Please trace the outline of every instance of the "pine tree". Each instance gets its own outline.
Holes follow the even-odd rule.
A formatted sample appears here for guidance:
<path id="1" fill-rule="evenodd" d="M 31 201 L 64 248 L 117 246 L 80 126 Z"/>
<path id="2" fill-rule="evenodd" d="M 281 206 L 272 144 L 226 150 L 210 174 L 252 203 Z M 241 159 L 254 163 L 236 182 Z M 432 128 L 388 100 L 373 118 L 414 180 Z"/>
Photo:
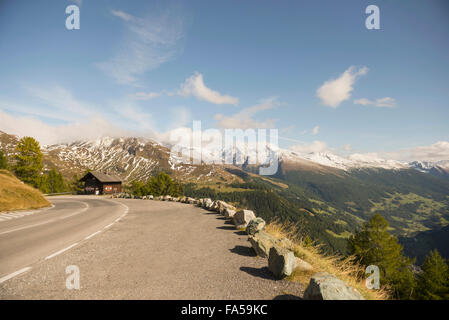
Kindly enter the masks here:
<path id="1" fill-rule="evenodd" d="M 390 285 L 394 291 L 394 297 L 401 299 L 411 299 L 415 285 L 415 278 L 409 267 L 414 261 L 404 256 L 402 252 L 403 248 L 398 242 L 397 238 L 388 233 L 389 223 L 379 214 L 375 214 L 368 223 L 365 223 L 360 231 L 359 231 L 349 239 L 349 249 L 358 259 L 364 266 L 373 265 L 378 266 L 381 272 L 381 283 Z"/>
<path id="2" fill-rule="evenodd" d="M 16 147 L 17 152 L 14 156 L 15 163 L 14 167 L 14 171 L 18 178 L 25 182 L 39 188 L 39 180 L 40 176 L 43 166 L 42 160 L 43 156 L 38 142 L 34 138 L 30 137 L 23 137 L 18 143 Z"/>
<path id="3" fill-rule="evenodd" d="M 448 283 L 449 268 L 447 264 L 436 249 L 427 256 L 422 266 L 422 272 L 419 278 L 417 292 L 417 298 L 423 300 L 444 300 L 449 299 L 449 281 Z"/>
<path id="4" fill-rule="evenodd" d="M 72 191 L 78 194 L 82 193 L 84 189 L 84 182 L 80 181 L 78 175 L 76 174 L 74 174 L 71 181 L 69 186 L 71 191 Z"/>
<path id="5" fill-rule="evenodd" d="M 64 180 L 61 173 L 57 172 L 54 168 L 48 172 L 46 181 L 49 192 L 50 193 L 58 193 L 66 191 L 66 188 Z"/>
<path id="6" fill-rule="evenodd" d="M 0 169 L 8 169 L 8 163 L 7 159 L 2 150 L 0 150 Z"/>

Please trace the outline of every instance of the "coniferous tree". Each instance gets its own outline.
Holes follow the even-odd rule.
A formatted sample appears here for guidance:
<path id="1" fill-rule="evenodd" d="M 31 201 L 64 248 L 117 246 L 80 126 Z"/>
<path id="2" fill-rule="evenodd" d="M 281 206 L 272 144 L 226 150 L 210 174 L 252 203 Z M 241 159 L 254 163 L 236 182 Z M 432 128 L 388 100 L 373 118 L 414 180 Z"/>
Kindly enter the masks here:
<path id="1" fill-rule="evenodd" d="M 381 283 L 390 285 L 394 292 L 395 298 L 402 299 L 409 299 L 412 297 L 415 285 L 416 285 L 414 276 L 410 269 L 413 261 L 402 254 L 402 247 L 398 242 L 397 238 L 387 232 L 389 224 L 380 214 L 375 214 L 357 233 L 349 238 L 349 249 L 358 259 L 364 266 L 375 265 L 379 267 L 381 274 Z"/>
<path id="2" fill-rule="evenodd" d="M 80 179 L 77 174 L 74 174 L 71 181 L 70 182 L 69 186 L 71 191 L 72 191 L 78 194 L 82 193 L 84 189 L 84 182 L 80 181 Z"/>
<path id="3" fill-rule="evenodd" d="M 430 252 L 426 258 L 422 266 L 422 272 L 419 277 L 417 292 L 417 299 L 426 300 L 444 300 L 449 299 L 449 281 L 448 283 L 449 268 L 447 264 L 436 249 Z"/>
<path id="4" fill-rule="evenodd" d="M 14 156 L 15 163 L 14 167 L 14 171 L 18 178 L 26 183 L 30 184 L 35 187 L 39 187 L 39 182 L 40 176 L 43 166 L 42 160 L 43 156 L 40 147 L 39 143 L 34 138 L 30 137 L 23 137 L 18 143 L 16 147 L 17 152 Z"/>
<path id="5" fill-rule="evenodd" d="M 8 169 L 8 163 L 7 159 L 2 150 L 0 150 L 0 169 Z"/>

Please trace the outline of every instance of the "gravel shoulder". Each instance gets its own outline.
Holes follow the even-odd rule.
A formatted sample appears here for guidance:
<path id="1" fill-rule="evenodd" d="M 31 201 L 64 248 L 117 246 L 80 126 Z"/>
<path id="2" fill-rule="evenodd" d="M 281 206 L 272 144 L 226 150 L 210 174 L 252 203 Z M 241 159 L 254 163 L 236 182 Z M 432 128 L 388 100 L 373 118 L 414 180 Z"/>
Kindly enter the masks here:
<path id="1" fill-rule="evenodd" d="M 267 269 L 267 261 L 254 255 L 246 234 L 236 230 L 221 216 L 191 205 L 173 202 L 150 201 L 126 199 L 116 199 L 130 208 L 128 214 L 121 220 L 108 229 L 90 239 L 83 241 L 77 246 L 49 260 L 41 261 L 28 272 L 0 284 L 0 299 L 234 299 L 238 300 L 253 299 L 269 299 L 302 296 L 303 290 L 302 285 L 284 280 L 275 280 Z M 77 265 L 80 271 L 80 290 L 70 290 L 66 289 L 66 266 Z"/>

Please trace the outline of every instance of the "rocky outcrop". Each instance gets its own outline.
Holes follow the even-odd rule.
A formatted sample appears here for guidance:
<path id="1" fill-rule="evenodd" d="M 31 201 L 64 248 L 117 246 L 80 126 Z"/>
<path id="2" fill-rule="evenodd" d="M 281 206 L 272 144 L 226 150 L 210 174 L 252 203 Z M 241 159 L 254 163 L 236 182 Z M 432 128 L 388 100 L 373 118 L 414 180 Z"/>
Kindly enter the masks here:
<path id="1" fill-rule="evenodd" d="M 268 263 L 268 267 L 275 277 L 281 279 L 292 274 L 297 264 L 297 260 L 292 251 L 278 246 L 273 246 L 269 252 Z"/>
<path id="2" fill-rule="evenodd" d="M 364 300 L 363 296 L 355 289 L 351 287 L 336 277 L 328 273 L 324 272 L 320 272 L 313 275 L 307 288 L 304 293 L 304 299 L 313 300 Z"/>
<path id="3" fill-rule="evenodd" d="M 243 209 L 234 214 L 233 218 L 233 222 L 237 229 L 246 229 L 247 226 L 250 221 L 256 217 L 253 211 L 251 210 L 245 210 Z"/>
<path id="4" fill-rule="evenodd" d="M 265 227 L 266 223 L 262 218 L 258 217 L 256 217 L 249 222 L 246 228 L 246 233 L 249 235 L 254 235 L 259 231 L 260 231 Z"/>

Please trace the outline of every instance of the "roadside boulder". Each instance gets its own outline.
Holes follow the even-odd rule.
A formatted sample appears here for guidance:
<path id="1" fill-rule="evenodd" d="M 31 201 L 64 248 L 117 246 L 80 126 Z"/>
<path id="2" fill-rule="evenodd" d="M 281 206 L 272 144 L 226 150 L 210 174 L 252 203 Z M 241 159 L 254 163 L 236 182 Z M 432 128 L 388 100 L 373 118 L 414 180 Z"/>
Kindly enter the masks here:
<path id="1" fill-rule="evenodd" d="M 195 200 L 194 198 L 188 197 L 187 198 L 186 203 L 190 204 L 194 204 Z"/>
<path id="2" fill-rule="evenodd" d="M 276 245 L 276 239 L 265 231 L 260 231 L 252 235 L 249 236 L 249 240 L 252 246 L 252 247 L 258 256 L 265 258 L 267 258 L 269 254 L 271 248 Z"/>
<path id="3" fill-rule="evenodd" d="M 274 246 L 269 250 L 268 265 L 268 269 L 272 272 L 274 276 L 280 279 L 290 275 L 295 269 L 297 264 L 297 260 L 292 251 L 278 246 Z"/>
<path id="4" fill-rule="evenodd" d="M 257 232 L 261 230 L 265 227 L 266 223 L 262 218 L 258 217 L 256 217 L 249 222 L 246 228 L 246 233 L 249 235 L 253 235 L 257 233 Z"/>
<path id="5" fill-rule="evenodd" d="M 236 212 L 237 211 L 229 208 L 226 208 L 224 212 L 224 216 L 227 218 L 233 218 L 234 214 L 235 215 Z"/>
<path id="6" fill-rule="evenodd" d="M 299 258 L 297 258 L 297 264 L 296 269 L 305 272 L 310 272 L 314 269 L 312 265 L 311 265 L 307 262 Z"/>
<path id="7" fill-rule="evenodd" d="M 218 206 L 218 212 L 223 215 L 225 215 L 225 211 L 228 207 L 231 210 L 235 210 L 235 207 L 223 201 L 219 201 Z"/>
<path id="8" fill-rule="evenodd" d="M 257 218 L 252 210 L 239 210 L 238 212 L 234 214 L 233 219 L 234 225 L 235 225 L 237 229 L 246 229 L 246 228 L 248 224 L 251 220 Z"/>
<path id="9" fill-rule="evenodd" d="M 208 209 L 208 211 L 211 207 L 213 202 L 212 201 L 210 198 L 208 198 L 204 200 L 203 203 L 203 208 Z"/>
<path id="10" fill-rule="evenodd" d="M 304 293 L 304 299 L 311 300 L 364 300 L 363 296 L 355 289 L 349 286 L 345 283 L 333 275 L 325 272 L 321 272 L 314 274 L 310 280 L 309 284 Z"/>

